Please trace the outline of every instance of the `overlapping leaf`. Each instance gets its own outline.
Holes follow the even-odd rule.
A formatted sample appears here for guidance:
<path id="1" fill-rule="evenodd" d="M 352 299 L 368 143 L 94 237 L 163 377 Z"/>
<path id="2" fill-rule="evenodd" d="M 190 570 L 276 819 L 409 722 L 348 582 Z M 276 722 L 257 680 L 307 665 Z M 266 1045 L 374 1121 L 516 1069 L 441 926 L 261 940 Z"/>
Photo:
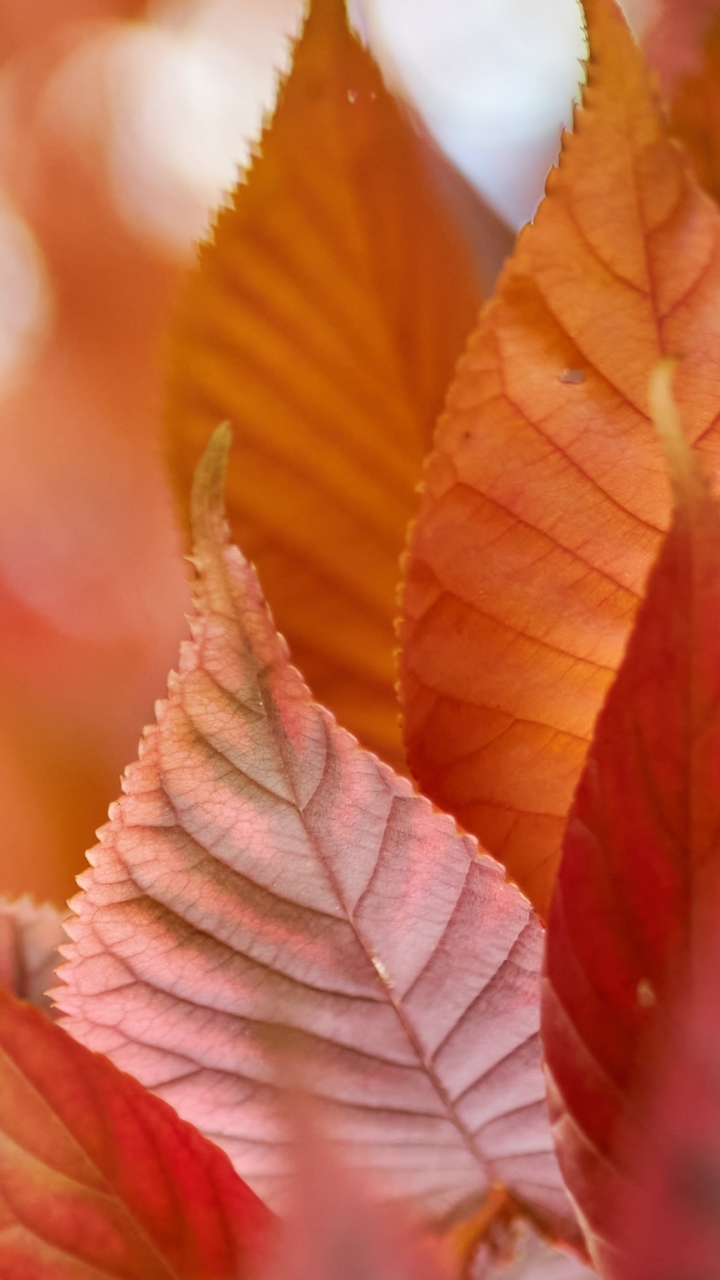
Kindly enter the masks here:
<path id="1" fill-rule="evenodd" d="M 670 518 L 662 463 L 647 409 L 647 379 L 662 354 L 683 354 L 677 389 L 690 437 L 711 459 L 719 446 L 716 420 L 720 406 L 716 360 L 720 339 L 720 213 L 694 185 L 682 154 L 669 140 L 638 51 L 613 0 L 586 0 L 591 55 L 583 103 L 535 221 L 524 233 L 459 367 L 429 467 L 423 507 L 411 541 L 404 606 L 402 677 L 409 761 L 424 790 L 481 838 L 544 913 L 555 875 L 564 822 L 600 705 L 620 661 L 649 567 Z"/>
<path id="2" fill-rule="evenodd" d="M 480 296 L 474 257 L 437 189 L 427 144 L 385 87 L 377 67 L 347 26 L 344 0 L 314 0 L 272 121 L 261 139 L 260 154 L 235 191 L 232 206 L 222 211 L 185 296 L 174 342 L 166 418 L 168 445 L 184 517 L 193 470 L 211 430 L 225 419 L 236 428 L 229 472 L 228 508 L 233 534 L 260 572 L 280 628 L 315 694 L 368 746 L 399 768 L 403 763 L 393 679 L 395 593 L 405 528 L 418 503 L 414 491 L 448 380 L 476 315 Z M 464 207 L 473 224 L 479 214 Z"/>
<path id="3" fill-rule="evenodd" d="M 40 1013 L 0 989 L 0 1275 L 9 1280 L 241 1280 L 271 1220 L 268 1212 L 236 1175 L 225 1155 L 177 1117 L 173 1110 L 103 1058 L 89 1052 Z"/>
<path id="4" fill-rule="evenodd" d="M 195 500 L 198 613 L 168 694 L 123 785 L 125 792 L 91 857 L 68 930 L 75 939 L 57 996 L 72 1033 L 139 1077 L 228 1151 L 239 1173 L 274 1204 L 281 1203 L 288 1155 L 275 1112 L 279 1087 L 265 1044 L 280 1032 L 308 1054 L 311 1082 L 352 1162 L 367 1169 L 381 1193 L 410 1200 L 431 1216 L 471 1212 L 498 1181 L 552 1233 L 571 1240 L 576 1236 L 550 1141 L 538 1039 L 541 926 L 500 866 L 347 734 L 312 700 L 272 625 L 252 569 L 227 542 L 222 513 L 222 466 L 227 433 L 219 431 L 199 472 Z"/>
<path id="5" fill-rule="evenodd" d="M 447 1273 L 442 1270 L 429 1245 L 395 1207 L 373 1203 L 367 1185 L 342 1164 L 332 1146 L 307 1111 L 296 1105 L 293 1125 L 288 1125 L 288 1137 L 294 1140 L 292 1179 L 290 1190 L 289 1213 L 253 1280 L 346 1280 L 349 1265 L 356 1280 L 445 1280 Z"/>
<path id="6" fill-rule="evenodd" d="M 720 512 L 666 402 L 660 408 L 675 456 L 677 504 L 673 525 L 662 550 L 622 666 L 597 725 L 597 731 L 567 827 L 561 867 L 549 917 L 543 1007 L 543 1033 L 550 1080 L 550 1102 L 560 1159 L 570 1191 L 579 1206 L 597 1257 L 613 1274 L 617 1202 L 628 1173 L 619 1144 L 624 1128 L 637 1139 L 636 1113 L 658 1024 L 667 1020 L 667 1011 L 702 936 L 704 916 L 718 893 L 720 858 Z"/>

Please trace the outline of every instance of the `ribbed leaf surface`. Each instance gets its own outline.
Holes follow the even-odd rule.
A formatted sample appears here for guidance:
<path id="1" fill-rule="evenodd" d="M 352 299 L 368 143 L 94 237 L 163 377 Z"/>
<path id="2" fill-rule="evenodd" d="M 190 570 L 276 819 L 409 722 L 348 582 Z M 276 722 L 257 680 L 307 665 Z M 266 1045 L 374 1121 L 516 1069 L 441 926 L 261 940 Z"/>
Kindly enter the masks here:
<path id="1" fill-rule="evenodd" d="M 393 672 L 395 593 L 406 526 L 417 506 L 415 489 L 448 381 L 480 305 L 474 258 L 437 188 L 428 146 L 386 87 L 374 60 L 348 28 L 344 0 L 313 0 L 271 123 L 265 129 L 252 165 L 221 212 L 185 293 L 172 350 L 166 421 L 168 450 L 184 516 L 195 465 L 214 426 L 229 419 L 235 432 L 228 474 L 228 513 L 234 536 L 260 571 L 269 602 L 311 689 L 361 740 L 397 768 L 403 764 Z M 470 224 L 486 220 L 472 208 Z"/>
<path id="2" fill-rule="evenodd" d="M 663 460 L 648 414 L 647 385 L 652 368 L 663 355 L 681 355 L 676 391 L 690 438 L 717 468 L 719 400 L 715 352 L 720 342 L 720 214 L 688 174 L 688 160 L 671 141 L 643 61 L 615 0 L 584 0 L 591 53 L 583 102 L 533 225 L 526 228 L 467 349 L 438 428 L 422 510 L 411 540 L 404 605 L 402 676 L 408 761 L 425 792 L 495 853 L 544 915 L 552 892 L 566 819 L 598 713 L 623 654 L 645 581 L 670 515 Z"/>
<path id="3" fill-rule="evenodd" d="M 241 1175 L 274 1204 L 281 1200 L 288 1159 L 274 1112 L 278 1086 L 264 1042 L 280 1029 L 308 1053 L 313 1084 L 353 1162 L 366 1168 L 386 1194 L 411 1199 L 431 1214 L 476 1207 L 491 1183 L 502 1182 L 554 1232 L 575 1235 L 548 1130 L 538 1036 L 541 927 L 521 893 L 506 882 L 502 868 L 345 732 L 311 698 L 274 629 L 253 571 L 225 538 L 221 489 L 225 433 L 220 431 L 199 473 L 195 497 L 197 614 L 169 694 L 125 779 L 125 792 L 90 859 L 70 927 L 75 940 L 58 997 L 71 1032 L 138 1076 L 227 1150 Z"/>

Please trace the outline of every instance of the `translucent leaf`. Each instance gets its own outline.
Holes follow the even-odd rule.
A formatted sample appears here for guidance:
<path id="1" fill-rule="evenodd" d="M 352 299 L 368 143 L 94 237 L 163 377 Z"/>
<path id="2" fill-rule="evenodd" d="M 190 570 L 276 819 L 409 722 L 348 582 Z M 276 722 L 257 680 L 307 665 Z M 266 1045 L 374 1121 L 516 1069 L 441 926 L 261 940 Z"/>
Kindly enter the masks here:
<path id="1" fill-rule="evenodd" d="M 599 709 L 621 659 L 650 566 L 671 516 L 664 467 L 648 412 L 647 385 L 651 369 L 664 354 L 682 355 L 676 388 L 688 435 L 715 467 L 719 444 L 716 353 L 720 342 L 720 213 L 694 183 L 681 150 L 672 143 L 637 47 L 614 0 L 585 0 L 591 54 L 583 102 L 533 225 L 526 228 L 462 361 L 437 432 L 422 508 L 410 544 L 404 605 L 402 679 L 408 761 L 426 793 L 480 838 L 545 914 L 556 874 L 563 829 Z"/>
<path id="2" fill-rule="evenodd" d="M 288 1157 L 275 1112 L 278 1088 L 264 1042 L 280 1033 L 308 1052 L 314 1086 L 352 1163 L 367 1170 L 384 1195 L 409 1201 L 431 1216 L 472 1212 L 492 1184 L 502 1182 L 553 1234 L 577 1238 L 549 1137 L 538 1035 L 541 926 L 502 868 L 343 730 L 313 701 L 277 635 L 251 567 L 227 541 L 222 510 L 222 474 L 228 433 L 220 429 L 199 471 L 195 495 L 196 616 L 168 696 L 123 783 L 125 792 L 93 853 L 68 928 L 75 940 L 57 997 L 74 1035 L 130 1070 L 228 1151 L 237 1169 L 264 1198 L 281 1205 Z"/>
<path id="3" fill-rule="evenodd" d="M 192 473 L 212 429 L 226 419 L 236 428 L 229 469 L 228 508 L 233 535 L 259 570 L 278 624 L 315 694 L 367 745 L 397 767 L 403 766 L 393 668 L 395 593 L 406 526 L 416 507 L 415 487 L 449 378 L 481 302 L 476 262 L 437 182 L 438 161 L 402 106 L 390 95 L 372 58 L 348 28 L 344 0 L 314 0 L 273 118 L 261 137 L 258 156 L 220 215 L 184 298 L 172 352 L 167 421 L 168 450 L 185 518 Z M 464 191 L 461 219 L 490 243 L 486 217 Z M 456 176 L 443 186 L 455 203 L 462 181 Z"/>

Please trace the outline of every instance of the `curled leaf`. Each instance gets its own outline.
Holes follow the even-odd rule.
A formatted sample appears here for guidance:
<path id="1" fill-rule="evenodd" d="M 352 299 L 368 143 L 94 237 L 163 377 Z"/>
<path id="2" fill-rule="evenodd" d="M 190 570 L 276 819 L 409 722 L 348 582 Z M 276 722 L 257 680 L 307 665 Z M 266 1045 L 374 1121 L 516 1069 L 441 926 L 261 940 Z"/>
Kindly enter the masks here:
<path id="1" fill-rule="evenodd" d="M 258 568 L 277 621 L 313 691 L 364 743 L 398 768 L 404 767 L 393 672 L 395 592 L 406 525 L 416 506 L 415 488 L 448 380 L 479 307 L 480 293 L 474 256 L 439 189 L 427 141 L 386 88 L 370 54 L 348 28 L 344 0 L 313 0 L 275 111 L 251 168 L 235 189 L 231 206 L 222 210 L 184 297 L 173 346 L 166 420 L 170 461 L 184 519 L 193 471 L 212 429 L 225 419 L 235 427 L 228 476 L 228 512 L 234 536 Z M 464 218 L 474 224 L 480 216 L 465 195 Z"/>
<path id="2" fill-rule="evenodd" d="M 4 1280 L 149 1280 L 240 1280 L 271 1221 L 269 1213 L 236 1175 L 225 1155 L 179 1118 L 172 1109 L 99 1055 L 93 1054 L 38 1012 L 0 989 L 0 1273 Z"/>
<path id="3" fill-rule="evenodd" d="M 350 1162 L 366 1169 L 381 1193 L 411 1202 L 430 1217 L 461 1216 L 481 1203 L 489 1187 L 498 1182 L 554 1236 L 578 1240 L 551 1145 L 538 1038 L 541 925 L 497 863 L 338 726 L 312 699 L 273 626 L 253 570 L 227 539 L 221 497 L 228 431 L 219 429 L 198 471 L 194 496 L 196 615 L 168 696 L 124 781 L 124 793 L 92 854 L 68 929 L 74 939 L 56 996 L 73 1034 L 132 1072 L 227 1150 L 241 1176 L 274 1204 L 281 1203 L 289 1165 L 275 1107 L 281 1092 L 265 1042 L 278 1033 L 309 1054 L 313 1092 L 325 1101 L 333 1133 L 344 1141 Z"/>
<path id="4" fill-rule="evenodd" d="M 526 228 L 460 364 L 429 464 L 422 510 L 411 538 L 404 601 L 401 671 L 409 763 L 422 788 L 497 855 L 544 915 L 555 878 L 564 824 L 600 706 L 619 665 L 646 577 L 670 515 L 663 461 L 649 417 L 646 386 L 651 369 L 663 354 L 682 355 L 676 391 L 689 437 L 713 461 L 718 448 L 716 352 L 720 343 L 720 213 L 695 186 L 649 86 L 642 58 L 613 0 L 585 0 L 591 60 L 583 100 L 533 225 Z"/>

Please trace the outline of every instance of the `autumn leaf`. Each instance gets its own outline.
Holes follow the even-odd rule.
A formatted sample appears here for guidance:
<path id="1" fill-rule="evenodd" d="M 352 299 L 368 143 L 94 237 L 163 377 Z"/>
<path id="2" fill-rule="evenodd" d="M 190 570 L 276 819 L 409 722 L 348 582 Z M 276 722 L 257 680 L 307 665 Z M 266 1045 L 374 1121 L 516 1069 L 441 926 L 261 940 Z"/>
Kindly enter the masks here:
<path id="1" fill-rule="evenodd" d="M 712 459 L 717 447 L 718 381 L 715 355 L 720 341 L 720 215 L 689 177 L 683 155 L 669 140 L 639 54 L 614 0 L 586 0 L 590 55 L 584 100 L 533 225 L 526 229 L 458 369 L 429 463 L 422 511 L 411 538 L 404 601 L 402 684 L 410 766 L 429 797 L 452 813 L 496 855 L 544 915 L 554 881 L 565 819 L 583 764 L 596 716 L 621 658 L 645 579 L 670 514 L 660 452 L 648 416 L 646 381 L 660 355 L 683 353 L 676 389 L 689 437 Z"/>
<path id="2" fill-rule="evenodd" d="M 41 1014 L 0 989 L 0 1272 L 5 1280 L 197 1280 L 240 1280 L 270 1223 L 270 1214 L 236 1175 L 225 1155 L 176 1116 L 172 1109 L 100 1056 L 89 1052 Z"/>
<path id="3" fill-rule="evenodd" d="M 720 1009 L 717 980 L 720 963 L 718 919 L 716 914 L 712 929 L 696 951 L 692 982 L 681 988 L 680 1006 L 666 1031 L 658 1054 L 660 1071 L 645 1119 L 645 1130 L 636 1149 L 627 1154 L 633 1162 L 638 1188 L 623 1206 L 627 1260 L 621 1268 L 622 1280 L 675 1280 L 680 1276 L 692 1276 L 694 1280 L 715 1280 L 720 1252 L 720 1219 L 718 1215 L 718 1189 L 720 1182 Z"/>
<path id="4" fill-rule="evenodd" d="M 274 629 L 253 571 L 226 537 L 221 486 L 230 433 L 218 430 L 198 472 L 194 501 L 197 615 L 170 690 L 124 781 L 124 794 L 92 853 L 67 929 L 74 939 L 56 996 L 72 1033 L 134 1074 L 228 1151 L 238 1171 L 270 1204 L 282 1206 L 288 1156 L 276 1113 L 280 1087 L 266 1041 L 282 1034 L 309 1056 L 313 1092 L 325 1101 L 334 1134 L 345 1143 L 349 1161 L 366 1169 L 380 1195 L 406 1200 L 436 1220 L 473 1212 L 496 1182 L 552 1236 L 579 1242 L 552 1150 L 538 1040 L 541 928 L 523 896 L 505 880 L 502 868 L 372 755 L 362 750 L 310 696 Z"/>
<path id="5" fill-rule="evenodd" d="M 47 1012 L 51 1012 L 51 1002 L 45 994 L 53 983 L 54 971 L 62 961 L 57 948 L 68 940 L 62 922 L 67 913 L 48 903 L 36 904 L 28 894 L 15 901 L 0 898 L 0 986 L 6 987 L 17 996 L 34 1004 Z"/>
<path id="6" fill-rule="evenodd" d="M 579 1209 L 596 1263 L 614 1276 L 616 1199 L 626 1193 L 628 1173 L 619 1141 L 624 1128 L 636 1134 L 636 1118 L 657 1026 L 662 1023 L 703 932 L 703 919 L 717 894 L 720 851 L 720 511 L 682 434 L 667 387 L 667 366 L 654 379 L 659 424 L 668 439 L 677 503 L 672 525 L 655 568 L 620 672 L 604 707 L 568 823 L 561 866 L 548 923 L 543 1019 L 551 1111 L 558 1150 L 567 1185 Z"/>
<path id="7" fill-rule="evenodd" d="M 259 154 L 219 218 L 186 293 L 174 340 L 166 416 L 168 448 L 184 519 L 192 473 L 211 430 L 224 419 L 236 427 L 229 473 L 229 514 L 234 535 L 260 572 L 280 628 L 313 690 L 362 741 L 399 769 L 404 767 L 393 672 L 395 593 L 406 525 L 416 506 L 415 486 L 454 363 L 476 316 L 480 298 L 475 262 L 430 172 L 440 163 L 386 87 L 372 58 L 347 27 L 344 0 L 314 0 L 272 121 L 262 135 Z M 478 224 L 477 201 L 469 210 L 465 191 L 464 217 Z"/>

